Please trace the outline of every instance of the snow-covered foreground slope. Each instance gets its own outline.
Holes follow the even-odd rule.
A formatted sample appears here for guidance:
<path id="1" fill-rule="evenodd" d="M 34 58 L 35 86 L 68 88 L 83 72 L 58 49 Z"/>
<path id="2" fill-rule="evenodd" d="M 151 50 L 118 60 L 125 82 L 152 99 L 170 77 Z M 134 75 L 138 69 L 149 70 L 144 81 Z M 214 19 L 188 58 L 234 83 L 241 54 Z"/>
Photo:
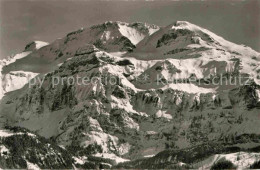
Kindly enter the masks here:
<path id="1" fill-rule="evenodd" d="M 253 143 L 259 146 L 259 112 L 260 104 L 259 65 L 260 57 L 259 53 L 247 47 L 229 42 L 209 31 L 187 22 L 179 22 L 160 28 L 153 25 L 137 23 L 108 22 L 70 33 L 48 45 L 36 50 L 14 62 L 7 65 L 2 69 L 2 81 L 3 93 L 17 89 L 3 97 L 0 104 L 0 113 L 3 120 L 2 124 L 6 124 L 24 127 L 36 132 L 46 138 L 53 138 L 58 144 L 73 152 L 77 160 L 82 167 L 86 166 L 86 160 L 99 159 L 109 167 L 120 162 L 146 157 L 160 153 L 167 149 L 183 149 L 206 143 L 214 142 L 229 145 Z M 24 78 L 29 75 L 36 76 L 38 72 L 39 82 L 31 87 L 26 82 Z M 78 77 L 96 81 L 84 83 L 75 81 Z M 53 78 L 64 78 L 54 85 Z M 243 77 L 241 82 L 235 82 L 239 77 Z"/>
<path id="2" fill-rule="evenodd" d="M 74 162 L 71 155 L 68 152 L 49 141 L 39 136 L 29 132 L 24 129 L 19 128 L 15 127 L 16 128 L 5 127 L 9 129 L 0 130 L 0 168 L 6 169 L 7 168 L 31 169 L 60 168 L 72 168 Z"/>
<path id="3" fill-rule="evenodd" d="M 167 149 L 161 152 L 156 155 L 151 157 L 139 159 L 133 161 L 123 162 L 115 166 L 115 168 L 140 169 L 144 168 L 159 169 L 163 168 L 168 169 L 247 169 L 251 168 L 253 164 L 259 162 L 260 160 L 259 146 L 257 147 L 252 146 L 248 148 L 245 148 L 219 142 L 220 143 L 209 143 L 201 145 L 194 146 L 183 149 Z"/>
<path id="4" fill-rule="evenodd" d="M 217 154 L 212 156 L 201 162 L 197 163 L 193 166 L 198 166 L 198 169 L 209 169 L 215 164 L 222 159 L 228 160 L 229 161 L 233 163 L 237 168 L 238 169 L 248 169 L 254 162 L 259 161 L 260 161 L 260 153 L 256 153 L 252 152 L 253 153 L 243 152 L 234 152 L 236 153 L 224 154 Z"/>

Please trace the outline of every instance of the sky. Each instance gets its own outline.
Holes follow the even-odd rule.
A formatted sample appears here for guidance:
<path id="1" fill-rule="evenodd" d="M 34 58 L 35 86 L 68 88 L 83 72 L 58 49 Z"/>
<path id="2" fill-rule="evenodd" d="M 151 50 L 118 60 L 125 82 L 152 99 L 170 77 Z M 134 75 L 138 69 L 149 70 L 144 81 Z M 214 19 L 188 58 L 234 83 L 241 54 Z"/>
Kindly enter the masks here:
<path id="1" fill-rule="evenodd" d="M 256 0 L 240 1 L 231 0 L 221 1 L 214 0 L 202 1 L 170 1 L 164 0 L 144 1 L 140 0 L 132 1 L 95 1 L 79 0 L 75 1 L 71 0 L 0 0 L 0 59 L 13 54 L 23 51 L 26 44 L 36 40 L 52 42 L 56 39 L 64 36 L 71 31 L 77 30 L 82 27 L 88 27 L 92 25 L 102 23 L 106 21 L 145 22 L 162 26 L 168 25 L 178 20 L 184 20 L 205 28 L 223 37 L 228 40 L 238 44 L 244 44 L 260 52 L 260 1 Z"/>

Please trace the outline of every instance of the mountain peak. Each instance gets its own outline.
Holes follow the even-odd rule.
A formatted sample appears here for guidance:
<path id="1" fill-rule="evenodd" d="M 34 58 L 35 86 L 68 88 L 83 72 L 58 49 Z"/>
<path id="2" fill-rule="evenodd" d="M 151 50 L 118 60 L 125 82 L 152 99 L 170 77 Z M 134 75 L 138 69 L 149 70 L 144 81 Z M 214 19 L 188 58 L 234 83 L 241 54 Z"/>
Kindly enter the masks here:
<path id="1" fill-rule="evenodd" d="M 186 21 L 175 21 L 174 24 L 176 26 L 185 25 L 187 25 L 192 24 L 190 22 Z"/>
<path id="2" fill-rule="evenodd" d="M 49 43 L 41 41 L 32 41 L 34 42 L 29 42 L 31 43 L 27 44 L 24 51 L 32 51 L 37 50 L 43 47 L 44 46 L 48 45 Z"/>
<path id="3" fill-rule="evenodd" d="M 118 21 L 107 21 L 101 24 L 93 25 L 91 28 L 92 30 L 97 29 L 99 29 L 105 33 L 107 38 L 108 39 L 112 32 L 117 32 L 115 33 L 120 35 L 115 35 L 115 37 L 123 36 L 129 39 L 133 45 L 135 45 L 145 38 L 145 37 L 150 35 L 159 30 L 160 27 L 158 26 L 146 23 L 139 22 L 129 23 Z"/>
<path id="4" fill-rule="evenodd" d="M 203 51 L 207 53 L 206 51 L 210 50 L 214 53 L 218 51 L 226 52 L 218 55 L 229 55 L 238 54 L 244 56 L 256 56 L 256 58 L 260 54 L 249 47 L 243 45 L 239 45 L 226 40 L 222 37 L 217 35 L 210 31 L 197 25 L 191 23 L 187 21 L 176 21 L 168 26 L 163 27 L 158 31 L 154 34 L 146 38 L 139 42 L 135 50 L 140 58 L 140 53 L 144 54 L 153 58 L 167 58 L 171 57 L 176 58 L 182 57 L 190 58 L 194 57 L 194 51 L 197 51 L 196 56 L 203 53 Z"/>

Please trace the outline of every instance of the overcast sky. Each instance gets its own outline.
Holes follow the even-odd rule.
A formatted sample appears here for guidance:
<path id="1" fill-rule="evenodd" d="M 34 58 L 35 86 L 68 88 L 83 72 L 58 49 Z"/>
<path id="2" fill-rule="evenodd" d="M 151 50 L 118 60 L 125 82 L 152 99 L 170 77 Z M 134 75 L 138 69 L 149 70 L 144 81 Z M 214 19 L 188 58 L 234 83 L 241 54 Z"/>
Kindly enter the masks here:
<path id="1" fill-rule="evenodd" d="M 155 24 L 161 26 L 165 26 L 172 23 L 177 20 L 185 20 L 203 27 L 233 42 L 249 46 L 260 52 L 260 2 L 256 0 L 242 1 L 195 1 L 151 1 L 147 2 L 143 1 L 87 1 L 79 0 L 81 1 L 41 0 L 27 0 L 0 0 L 0 59 L 12 54 L 22 51 L 27 43 L 36 40 L 51 42 L 58 38 L 66 35 L 66 33 L 79 29 L 81 27 L 87 27 L 91 25 L 101 23 L 107 21 L 116 21 L 133 22 L 140 21 Z"/>

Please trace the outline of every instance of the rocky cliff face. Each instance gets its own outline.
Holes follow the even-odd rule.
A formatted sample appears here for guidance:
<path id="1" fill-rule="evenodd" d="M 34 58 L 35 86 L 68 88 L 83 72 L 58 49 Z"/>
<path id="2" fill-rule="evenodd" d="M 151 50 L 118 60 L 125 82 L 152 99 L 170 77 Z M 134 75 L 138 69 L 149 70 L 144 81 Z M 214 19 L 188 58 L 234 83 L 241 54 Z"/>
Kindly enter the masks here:
<path id="1" fill-rule="evenodd" d="M 130 24 L 118 22 L 107 22 L 100 25 L 70 33 L 65 37 L 50 44 L 5 67 L 2 72 L 10 74 L 23 67 L 28 71 L 37 70 L 38 75 L 36 81 L 8 94 L 1 100 L 0 111 L 2 118 L 9 124 L 27 128 L 46 138 L 52 138 L 60 145 L 74 151 L 75 157 L 81 160 L 80 165 L 87 167 L 84 155 L 114 159 L 117 163 L 156 154 L 167 149 L 184 149 L 210 142 L 236 144 L 235 140 L 244 135 L 259 135 L 259 109 L 260 103 L 259 68 L 260 54 L 248 47 L 234 44 L 204 29 L 187 22 L 178 22 L 162 28 L 152 25 L 137 23 Z M 239 141 L 244 144 L 252 142 L 257 145 L 259 141 L 252 137 Z M 31 58 L 36 65 L 30 64 Z M 109 168 L 114 163 L 109 162 Z M 242 78 L 240 83 L 236 82 Z M 25 68 L 25 64 L 30 66 Z M 86 77 L 86 81 L 81 80 Z"/>

